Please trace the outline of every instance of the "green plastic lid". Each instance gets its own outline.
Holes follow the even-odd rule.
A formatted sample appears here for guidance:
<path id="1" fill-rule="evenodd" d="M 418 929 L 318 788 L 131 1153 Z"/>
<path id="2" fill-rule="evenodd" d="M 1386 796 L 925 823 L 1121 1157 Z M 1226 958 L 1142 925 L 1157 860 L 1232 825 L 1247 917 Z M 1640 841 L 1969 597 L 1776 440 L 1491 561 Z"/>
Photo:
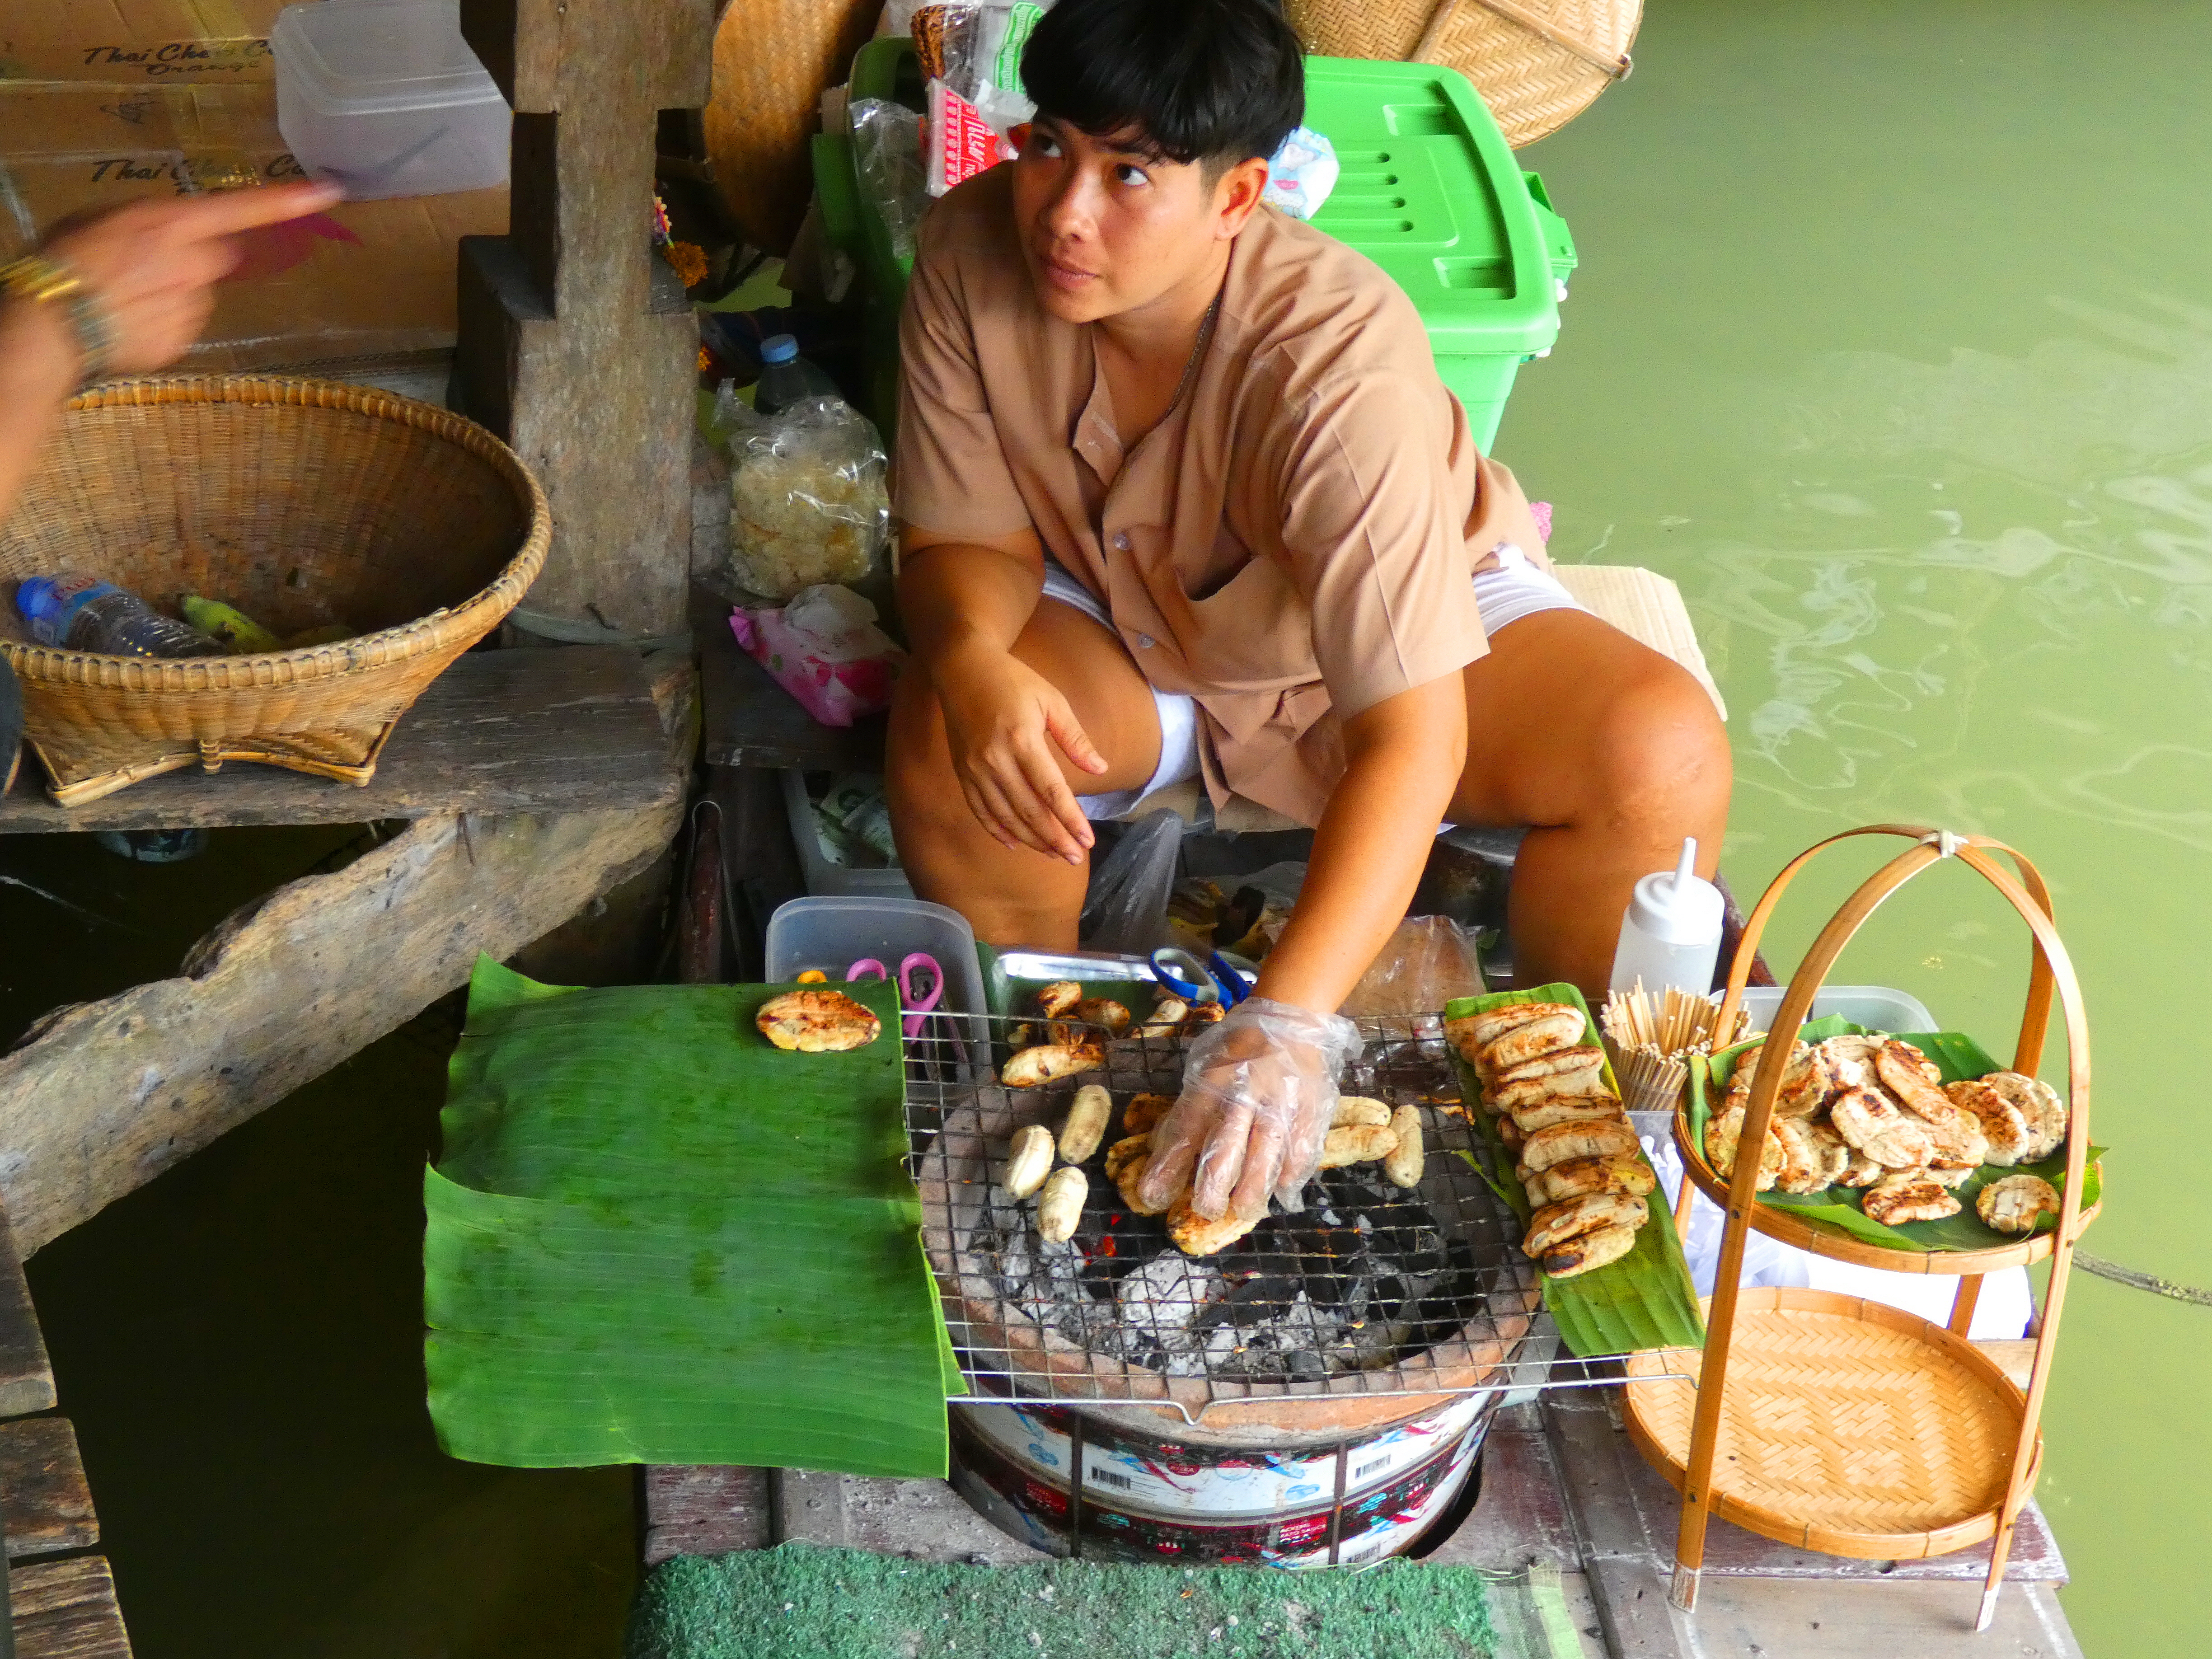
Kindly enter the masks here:
<path id="1" fill-rule="evenodd" d="M 1540 204 L 1488 112 L 1466 78 L 1455 70 L 1429 64 L 1315 57 L 1306 59 L 1306 125 L 1330 138 L 1342 168 L 1338 185 L 1311 222 L 1377 262 L 1414 300 L 1437 355 L 1529 355 L 1551 346 L 1559 333 L 1558 279 L 1574 262 L 1562 225 Z"/>

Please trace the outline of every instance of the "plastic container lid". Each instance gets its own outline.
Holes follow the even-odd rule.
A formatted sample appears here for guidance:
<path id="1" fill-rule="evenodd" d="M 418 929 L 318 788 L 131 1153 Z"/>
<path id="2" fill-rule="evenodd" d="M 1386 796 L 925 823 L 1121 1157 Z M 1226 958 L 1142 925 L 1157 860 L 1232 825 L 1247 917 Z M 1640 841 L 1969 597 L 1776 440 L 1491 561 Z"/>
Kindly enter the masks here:
<path id="1" fill-rule="evenodd" d="M 1336 187 L 1310 222 L 1379 264 L 1413 299 L 1438 356 L 1508 355 L 1516 359 L 1550 348 L 1559 333 L 1558 260 L 1521 167 L 1472 85 L 1458 71 L 1432 64 L 1312 57 L 1307 59 L 1304 125 L 1330 138 L 1341 166 Z M 1571 243 L 1555 252 L 1571 263 Z"/>
<path id="2" fill-rule="evenodd" d="M 1636 882 L 1628 913 L 1634 926 L 1650 938 L 1667 945 L 1700 945 L 1718 940 L 1723 933 L 1725 904 L 1717 886 L 1694 875 L 1696 839 L 1686 837 L 1676 871 L 1650 874 Z"/>
<path id="3" fill-rule="evenodd" d="M 458 0 L 317 0 L 280 11 L 271 32 L 271 48 L 296 91 L 313 106 L 326 113 L 361 114 L 410 109 L 450 107 L 502 100 L 497 86 L 460 33 Z"/>
<path id="4" fill-rule="evenodd" d="M 760 348 L 760 356 L 764 363 L 781 363 L 795 360 L 799 354 L 797 343 L 794 337 L 789 334 L 780 334 L 764 338 Z"/>

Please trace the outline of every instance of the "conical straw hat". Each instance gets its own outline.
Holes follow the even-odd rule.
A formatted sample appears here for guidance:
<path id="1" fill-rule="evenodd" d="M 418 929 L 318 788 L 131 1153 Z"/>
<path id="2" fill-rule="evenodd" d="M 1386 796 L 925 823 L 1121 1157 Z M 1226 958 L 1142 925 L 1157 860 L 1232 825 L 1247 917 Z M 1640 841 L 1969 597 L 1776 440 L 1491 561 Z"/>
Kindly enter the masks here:
<path id="1" fill-rule="evenodd" d="M 1548 135 L 1586 108 L 1607 86 L 1628 73 L 1630 48 L 1640 21 L 1642 0 L 1286 0 L 1285 12 L 1309 51 L 1323 55 L 1429 62 L 1455 68 L 1468 77 L 1484 100 L 1510 144 L 1518 149 Z"/>

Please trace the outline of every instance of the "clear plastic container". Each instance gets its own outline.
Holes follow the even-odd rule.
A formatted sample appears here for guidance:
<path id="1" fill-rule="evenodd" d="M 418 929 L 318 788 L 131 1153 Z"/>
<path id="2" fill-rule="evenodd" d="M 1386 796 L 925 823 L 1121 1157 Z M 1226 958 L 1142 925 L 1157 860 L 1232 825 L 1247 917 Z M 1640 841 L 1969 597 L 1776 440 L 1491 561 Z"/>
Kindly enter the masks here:
<path id="1" fill-rule="evenodd" d="M 312 176 L 339 184 L 353 199 L 436 195 L 496 186 L 508 178 L 510 112 L 495 83 L 460 35 L 458 0 L 319 0 L 287 7 L 277 16 L 270 40 L 276 62 L 279 129 L 300 163 Z"/>
<path id="2" fill-rule="evenodd" d="M 943 1009 L 963 1015 L 988 1012 L 974 933 L 965 920 L 947 907 L 914 899 L 846 897 L 797 898 L 781 906 L 771 916 L 765 936 L 765 976 L 768 983 L 788 983 L 808 969 L 823 971 L 833 986 L 842 982 L 852 963 L 872 957 L 894 973 L 907 954 L 923 951 L 936 958 L 946 975 Z"/>

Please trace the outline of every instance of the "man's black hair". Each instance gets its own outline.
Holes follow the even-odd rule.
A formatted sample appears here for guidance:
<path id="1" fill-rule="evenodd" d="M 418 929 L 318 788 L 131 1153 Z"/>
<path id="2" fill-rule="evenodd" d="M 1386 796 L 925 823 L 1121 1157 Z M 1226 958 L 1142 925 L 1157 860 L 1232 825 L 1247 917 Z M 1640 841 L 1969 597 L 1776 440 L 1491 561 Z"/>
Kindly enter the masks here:
<path id="1" fill-rule="evenodd" d="M 1249 158 L 1270 159 L 1304 115 L 1303 48 L 1274 0 L 1060 0 L 1038 22 L 1023 56 L 1022 70 L 1028 94 L 1045 114 L 1103 140 L 1133 134 L 1137 150 L 1179 163 L 1204 162 L 1211 177 Z"/>

